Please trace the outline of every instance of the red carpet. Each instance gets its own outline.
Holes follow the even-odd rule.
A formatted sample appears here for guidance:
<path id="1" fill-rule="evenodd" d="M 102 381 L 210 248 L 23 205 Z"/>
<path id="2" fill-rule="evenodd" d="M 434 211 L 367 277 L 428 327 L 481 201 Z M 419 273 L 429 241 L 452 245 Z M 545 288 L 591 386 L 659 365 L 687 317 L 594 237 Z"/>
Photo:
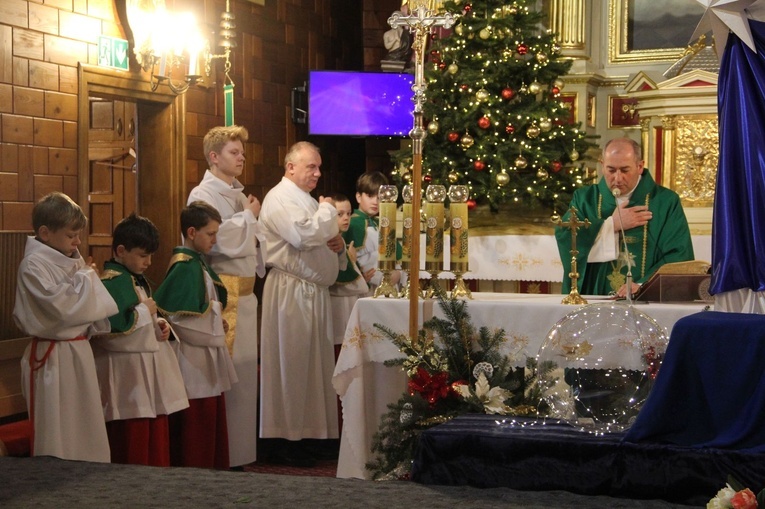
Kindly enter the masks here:
<path id="1" fill-rule="evenodd" d="M 284 465 L 274 464 L 258 461 L 244 467 L 245 472 L 265 473 L 282 475 L 299 476 L 328 477 L 335 477 L 337 470 L 337 460 L 332 461 L 319 461 L 315 467 L 307 468 L 293 467 Z"/>

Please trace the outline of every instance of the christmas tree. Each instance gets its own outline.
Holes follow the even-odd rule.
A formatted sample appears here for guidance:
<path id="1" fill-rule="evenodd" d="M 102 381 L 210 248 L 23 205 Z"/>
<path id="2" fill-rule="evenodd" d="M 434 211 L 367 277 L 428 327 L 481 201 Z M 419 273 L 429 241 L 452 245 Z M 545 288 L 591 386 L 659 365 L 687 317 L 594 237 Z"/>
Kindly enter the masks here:
<path id="1" fill-rule="evenodd" d="M 500 0 L 446 0 L 441 7 L 459 17 L 451 33 L 441 38 L 432 33 L 425 71 L 427 100 L 423 108 L 428 133 L 423 146 L 423 184 L 465 184 L 470 187 L 472 200 L 488 203 L 494 211 L 502 203 L 514 203 L 530 208 L 541 206 L 548 210 L 566 208 L 574 189 L 582 183 L 581 158 L 592 144 L 578 126 L 569 122 L 570 112 L 559 99 L 564 84 L 560 77 L 568 71 L 572 62 L 560 58 L 560 48 L 554 36 L 541 25 L 545 15 L 533 9 L 533 0 L 516 0 L 510 3 Z M 402 150 L 393 155 L 401 170 L 394 178 L 410 180 L 411 151 Z"/>

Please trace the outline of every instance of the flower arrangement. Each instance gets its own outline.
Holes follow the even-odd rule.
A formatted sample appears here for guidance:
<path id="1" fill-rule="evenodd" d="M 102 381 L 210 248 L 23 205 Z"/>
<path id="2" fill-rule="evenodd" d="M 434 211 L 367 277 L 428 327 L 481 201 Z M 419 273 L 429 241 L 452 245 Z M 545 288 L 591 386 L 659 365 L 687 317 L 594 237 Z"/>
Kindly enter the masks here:
<path id="1" fill-rule="evenodd" d="M 731 476 L 728 476 L 728 482 L 725 488 L 721 489 L 707 504 L 707 509 L 756 509 L 759 507 L 765 507 L 765 489 L 761 490 L 756 496 L 749 488 L 744 487 L 741 483 Z"/>
<path id="2" fill-rule="evenodd" d="M 442 291 L 438 299 L 445 318 L 434 318 L 424 323 L 415 340 L 379 324 L 375 324 L 399 349 L 406 357 L 388 361 L 385 365 L 401 365 L 409 378 L 407 390 L 382 418 L 380 426 L 373 439 L 372 451 L 376 456 L 366 466 L 375 479 L 408 478 L 418 438 L 422 431 L 466 413 L 482 413 L 508 415 L 536 415 L 543 408 L 539 407 L 540 394 L 534 379 L 537 374 L 535 359 L 526 359 L 526 368 L 515 368 L 515 359 L 502 354 L 500 348 L 506 341 L 505 331 L 501 329 L 491 331 L 486 327 L 475 330 L 467 310 L 467 301 L 447 300 Z M 550 367 L 538 370 L 548 377 Z"/>

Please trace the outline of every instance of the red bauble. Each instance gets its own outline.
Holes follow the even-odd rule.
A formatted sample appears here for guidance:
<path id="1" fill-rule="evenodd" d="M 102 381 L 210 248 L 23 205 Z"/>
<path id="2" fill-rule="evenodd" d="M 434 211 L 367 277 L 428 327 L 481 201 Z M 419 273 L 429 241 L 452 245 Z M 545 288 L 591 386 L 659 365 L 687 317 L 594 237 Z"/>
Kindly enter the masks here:
<path id="1" fill-rule="evenodd" d="M 560 88 L 556 87 L 552 87 L 551 90 L 551 92 L 553 96 L 557 96 L 560 92 Z"/>
<path id="2" fill-rule="evenodd" d="M 463 12 L 466 13 L 466 14 L 471 12 L 472 10 L 472 5 L 470 4 L 464 5 Z"/>
<path id="3" fill-rule="evenodd" d="M 517 50 L 518 54 L 523 55 L 527 54 L 528 50 L 528 46 L 525 44 L 522 43 L 517 46 Z"/>
<path id="4" fill-rule="evenodd" d="M 515 91 L 513 89 L 509 88 L 504 88 L 501 92 L 501 96 L 503 99 L 508 100 L 512 99 L 515 95 Z"/>
<path id="5" fill-rule="evenodd" d="M 553 171 L 554 172 L 559 172 L 562 168 L 562 164 L 561 162 L 556 160 L 551 162 L 551 168 Z"/>
<path id="6" fill-rule="evenodd" d="M 441 61 L 438 65 L 438 66 L 440 70 L 444 70 L 446 68 L 446 64 L 442 62 Z"/>
<path id="7" fill-rule="evenodd" d="M 489 128 L 491 124 L 490 119 L 484 116 L 485 117 L 481 117 L 478 121 L 478 126 L 483 129 L 485 129 Z"/>
<path id="8" fill-rule="evenodd" d="M 468 90 L 469 86 L 466 84 L 462 84 L 461 86 L 460 84 L 460 88 L 463 92 L 464 91 Z"/>
<path id="9" fill-rule="evenodd" d="M 451 142 L 453 143 L 457 142 L 460 138 L 460 136 L 458 132 L 454 131 L 450 131 L 447 135 L 447 139 Z"/>
<path id="10" fill-rule="evenodd" d="M 423 181 L 426 183 L 430 183 L 432 180 L 432 176 L 429 174 L 427 174 L 423 176 Z"/>
<path id="11" fill-rule="evenodd" d="M 476 160 L 473 165 L 475 170 L 478 171 L 483 171 L 485 168 L 485 163 L 479 160 Z"/>
<path id="12" fill-rule="evenodd" d="M 512 124 L 508 124 L 505 129 L 508 134 L 513 134 L 515 130 L 515 128 Z"/>
<path id="13" fill-rule="evenodd" d="M 471 210 L 475 209 L 476 205 L 476 201 L 473 199 L 468 199 L 467 202 L 468 209 Z"/>
<path id="14" fill-rule="evenodd" d="M 430 39 L 432 40 L 436 40 L 437 38 L 437 34 L 434 32 L 430 34 Z"/>

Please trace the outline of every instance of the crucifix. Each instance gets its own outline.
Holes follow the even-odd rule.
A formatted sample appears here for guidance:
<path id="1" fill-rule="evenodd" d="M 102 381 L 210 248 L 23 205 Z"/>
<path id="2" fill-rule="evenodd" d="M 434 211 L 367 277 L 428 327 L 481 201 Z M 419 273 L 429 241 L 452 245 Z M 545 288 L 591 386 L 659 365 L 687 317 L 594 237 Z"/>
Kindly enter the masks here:
<path id="1" fill-rule="evenodd" d="M 576 242 L 577 230 L 581 227 L 587 228 L 592 224 L 585 217 L 584 221 L 580 221 L 578 217 L 576 208 L 572 206 L 570 209 L 570 216 L 568 222 L 563 222 L 561 218 L 553 221 L 560 227 L 568 228 L 571 232 L 571 268 L 568 275 L 571 281 L 571 289 L 569 295 L 562 299 L 562 304 L 573 304 L 580 305 L 589 303 L 578 293 L 578 282 L 579 274 L 577 270 L 577 256 L 579 252 L 576 247 Z"/>
<path id="2" fill-rule="evenodd" d="M 450 28 L 456 20 L 453 14 L 448 12 L 437 14 L 432 11 L 427 0 L 409 0 L 410 14 L 406 15 L 399 11 L 394 12 L 387 22 L 392 28 L 405 27 L 412 32 L 414 39 L 413 47 L 415 55 L 415 79 L 412 88 L 414 92 L 414 125 L 409 135 L 412 140 L 413 155 L 412 186 L 412 209 L 414 217 L 420 218 L 422 171 L 422 145 L 427 132 L 423 127 L 423 108 L 427 84 L 424 78 L 424 58 L 428 36 L 432 28 L 437 27 Z M 410 282 L 409 296 L 410 300 L 409 311 L 409 334 L 412 342 L 416 342 L 418 337 L 419 291 L 419 245 L 419 226 L 416 228 L 417 235 L 412 240 L 409 278 Z"/>

